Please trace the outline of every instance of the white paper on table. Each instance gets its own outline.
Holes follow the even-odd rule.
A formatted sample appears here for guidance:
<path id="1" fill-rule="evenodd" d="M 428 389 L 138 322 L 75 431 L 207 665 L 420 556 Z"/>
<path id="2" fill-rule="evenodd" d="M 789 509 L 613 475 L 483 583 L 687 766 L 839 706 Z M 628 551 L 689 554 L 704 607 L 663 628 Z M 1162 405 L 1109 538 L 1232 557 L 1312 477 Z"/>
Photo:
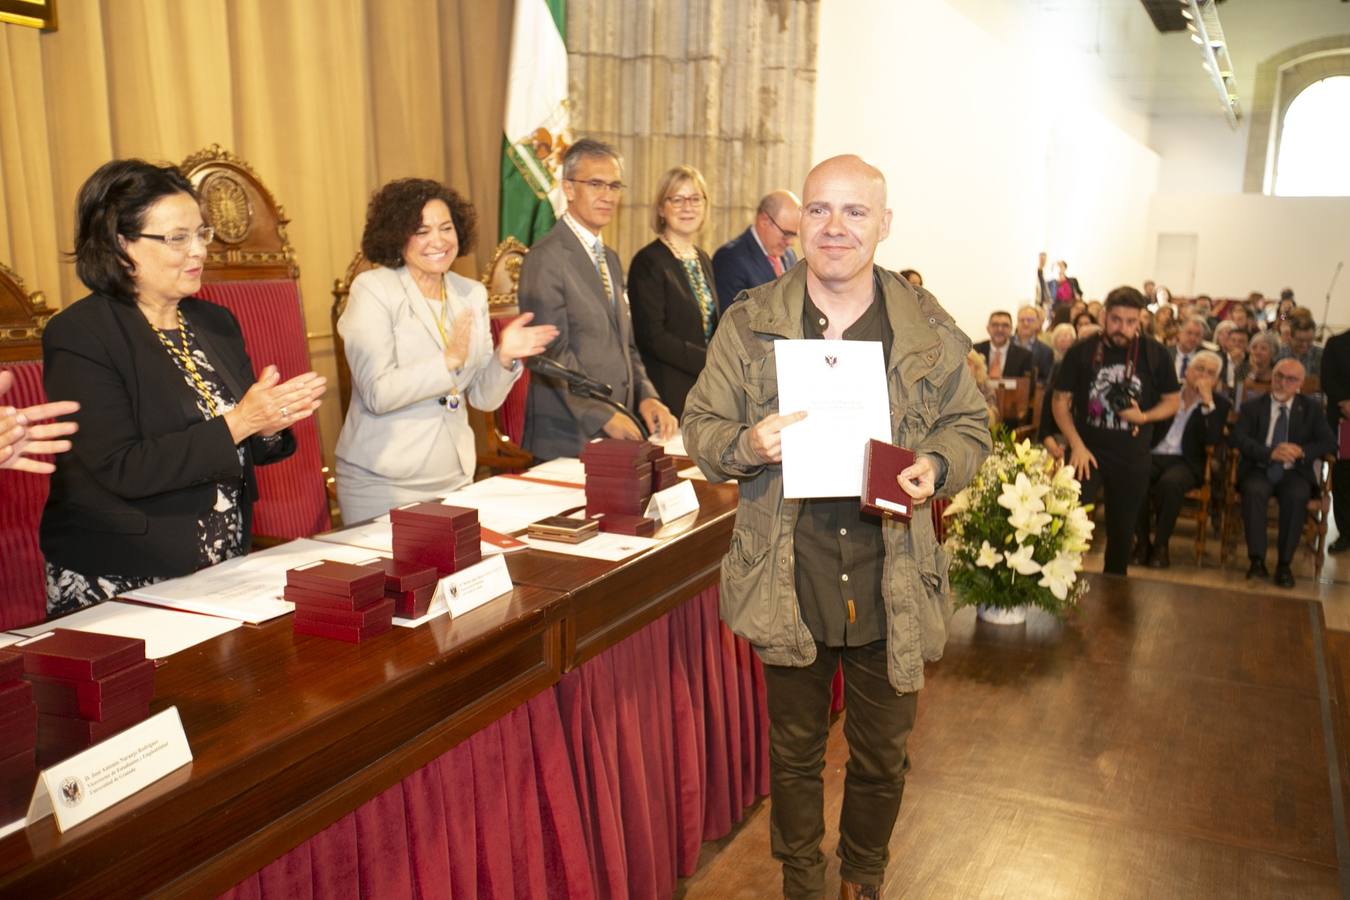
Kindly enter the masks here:
<path id="1" fill-rule="evenodd" d="M 23 639 L 24 635 L 0 633 L 0 648 L 6 647 Z"/>
<path id="2" fill-rule="evenodd" d="M 891 441 L 890 412 L 881 342 L 868 341 L 816 340 L 775 340 L 779 412 L 784 415 L 805 410 L 809 416 L 781 431 L 784 497 L 789 498 L 832 497 L 860 497 L 866 440 Z"/>
<path id="3" fill-rule="evenodd" d="M 585 477 L 584 465 L 579 458 L 562 457 L 541 463 L 527 470 L 524 476 L 574 483 L 578 485 L 584 485 Z"/>
<path id="4" fill-rule="evenodd" d="M 651 438 L 651 442 L 662 447 L 664 451 L 667 455 L 687 457 L 689 455 L 686 450 L 683 439 L 682 432 L 677 430 L 674 436 L 664 441 L 655 438 Z"/>
<path id="5" fill-rule="evenodd" d="M 678 476 L 685 479 L 698 480 L 708 480 L 701 470 L 696 466 L 690 466 L 677 472 Z"/>
<path id="6" fill-rule="evenodd" d="M 602 533 L 594 537 L 576 544 L 525 537 L 521 538 L 532 548 L 553 553 L 591 558 L 608 561 L 619 561 L 655 546 L 660 542 L 654 538 L 610 533 Z"/>
<path id="7" fill-rule="evenodd" d="M 113 600 L 95 605 L 66 616 L 26 628 L 15 629 L 16 633 L 26 636 L 35 636 L 59 628 L 141 639 L 145 641 L 147 658 L 164 658 L 240 627 L 242 623 L 238 620 L 156 607 L 148 607 Z"/>
<path id="8" fill-rule="evenodd" d="M 445 505 L 470 507 L 478 509 L 481 526 L 505 535 L 525 529 L 532 522 L 585 505 L 585 493 L 581 486 L 570 488 L 498 476 L 469 485 L 444 497 Z"/>
<path id="9" fill-rule="evenodd" d="M 374 554 L 371 549 L 302 538 L 291 542 L 227 561 L 186 576 L 161 582 L 129 592 L 124 596 L 147 603 L 213 616 L 238 619 L 255 625 L 293 611 L 293 604 L 281 599 L 288 569 L 325 559 L 341 562 L 355 563 L 370 559 Z"/>

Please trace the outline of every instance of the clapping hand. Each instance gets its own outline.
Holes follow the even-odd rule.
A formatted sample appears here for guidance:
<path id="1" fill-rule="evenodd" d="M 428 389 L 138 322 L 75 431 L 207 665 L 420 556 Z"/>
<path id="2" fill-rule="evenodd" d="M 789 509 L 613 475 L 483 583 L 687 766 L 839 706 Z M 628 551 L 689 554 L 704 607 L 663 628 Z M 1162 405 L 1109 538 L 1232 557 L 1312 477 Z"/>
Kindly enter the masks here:
<path id="1" fill-rule="evenodd" d="M 62 438 L 76 432 L 79 426 L 74 422 L 55 422 L 39 425 L 33 423 L 77 412 L 80 405 L 73 401 L 56 401 L 20 409 L 0 405 L 0 469 L 10 469 L 38 474 L 49 474 L 56 469 L 51 463 L 31 459 L 35 455 L 63 453 L 71 449 L 71 442 Z M 14 384 L 14 376 L 10 371 L 0 372 L 0 396 L 6 394 Z"/>
<path id="2" fill-rule="evenodd" d="M 535 315 L 527 312 L 515 318 L 504 327 L 499 335 L 497 351 L 498 360 L 504 368 L 510 368 L 515 360 L 542 353 L 559 333 L 559 329 L 552 325 L 529 326 Z"/>
<path id="3" fill-rule="evenodd" d="M 224 416 L 233 440 L 238 443 L 256 434 L 269 437 L 310 416 L 319 408 L 326 386 L 326 378 L 310 371 L 282 383 L 276 366 L 268 365 L 238 404 Z"/>
<path id="4" fill-rule="evenodd" d="M 462 368 L 468 359 L 474 323 L 472 310 L 466 308 L 457 313 L 451 323 L 444 352 L 444 358 L 447 370 L 453 372 Z"/>

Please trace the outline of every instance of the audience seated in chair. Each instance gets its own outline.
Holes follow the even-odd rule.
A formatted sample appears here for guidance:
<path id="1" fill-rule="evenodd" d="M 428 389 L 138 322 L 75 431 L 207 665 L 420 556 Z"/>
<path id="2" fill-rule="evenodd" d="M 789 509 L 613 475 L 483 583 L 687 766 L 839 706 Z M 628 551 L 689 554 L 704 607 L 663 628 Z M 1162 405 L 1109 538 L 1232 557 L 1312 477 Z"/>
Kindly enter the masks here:
<path id="1" fill-rule="evenodd" d="M 1199 351 L 1188 363 L 1178 411 L 1173 418 L 1157 423 L 1154 428 L 1148 503 L 1141 508 L 1136 538 L 1135 562 L 1154 568 L 1167 568 L 1170 564 L 1168 542 L 1188 492 L 1205 483 L 1209 456 L 1207 451 L 1221 440 L 1229 408 L 1228 402 L 1217 390 L 1221 359 L 1212 351 Z M 1156 506 L 1156 519 L 1150 514 Z M 1150 538 L 1150 518 L 1153 526 Z M 1205 528 L 1203 521 L 1197 527 Z"/>
<path id="2" fill-rule="evenodd" d="M 1274 366 L 1270 394 L 1249 400 L 1242 407 L 1232 440 L 1241 455 L 1237 474 L 1249 560 L 1248 578 L 1266 577 L 1267 507 L 1272 495 L 1278 499 L 1278 556 L 1274 583 L 1282 588 L 1295 585 L 1291 567 L 1310 497 L 1319 486 L 1313 463 L 1336 450 L 1336 443 L 1330 431 L 1324 411 L 1314 399 L 1299 393 L 1305 376 L 1303 366 L 1295 360 L 1282 360 Z"/>

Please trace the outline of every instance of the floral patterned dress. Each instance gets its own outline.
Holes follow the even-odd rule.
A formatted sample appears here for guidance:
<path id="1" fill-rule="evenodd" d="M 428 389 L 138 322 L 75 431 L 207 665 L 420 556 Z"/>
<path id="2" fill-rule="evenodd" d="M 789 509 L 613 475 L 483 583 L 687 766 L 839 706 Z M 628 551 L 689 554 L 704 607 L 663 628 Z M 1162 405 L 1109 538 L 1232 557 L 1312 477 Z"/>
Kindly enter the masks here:
<path id="1" fill-rule="evenodd" d="M 162 579 L 154 577 L 83 573 L 46 562 L 46 591 L 48 616 L 57 616 L 96 604 Z M 241 478 L 216 483 L 217 496 L 214 506 L 197 520 L 197 567 L 203 568 L 243 554 L 245 549 L 241 503 L 243 484 Z M 160 330 L 162 337 L 175 347 L 187 349 L 200 377 L 200 386 L 182 359 L 175 353 L 170 354 L 188 386 L 195 394 L 197 408 L 205 420 L 215 415 L 221 415 L 233 408 L 235 403 L 207 356 L 193 339 L 190 327 L 186 333 L 186 344 L 182 329 Z M 241 445 L 237 449 L 242 467 L 245 460 L 244 449 Z M 201 394 L 203 386 L 210 396 L 210 400 Z"/>

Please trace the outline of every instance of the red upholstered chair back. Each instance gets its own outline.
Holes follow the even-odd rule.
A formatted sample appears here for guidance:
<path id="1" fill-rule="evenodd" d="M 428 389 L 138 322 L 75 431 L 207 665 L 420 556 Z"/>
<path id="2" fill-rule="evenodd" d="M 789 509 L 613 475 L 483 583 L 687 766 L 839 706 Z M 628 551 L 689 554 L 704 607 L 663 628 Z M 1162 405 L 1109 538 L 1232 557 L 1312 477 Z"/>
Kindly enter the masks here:
<path id="1" fill-rule="evenodd" d="M 44 561 L 38 546 L 38 524 L 48 494 L 49 480 L 47 476 L 0 469 L 0 629 L 17 627 L 43 621 L 45 613 Z M 21 278 L 0 262 L 0 368 L 13 372 L 15 382 L 9 393 L 0 400 L 0 405 L 21 408 L 45 402 L 41 356 L 41 332 L 55 311 L 47 307 L 41 291 L 29 293 Z"/>
<path id="2" fill-rule="evenodd" d="M 283 380 L 310 370 L 298 290 L 294 281 L 268 281 L 219 282 L 204 284 L 198 295 L 228 308 L 240 322 L 247 350 L 256 372 L 268 364 L 276 364 Z M 326 491 L 324 487 L 320 440 L 315 420 L 311 417 L 292 427 L 298 446 L 291 458 L 256 469 L 260 497 L 253 509 L 253 533 L 270 538 L 297 538 L 328 530 L 330 524 Z"/>
<path id="3" fill-rule="evenodd" d="M 277 365 L 283 379 L 311 370 L 295 257 L 285 229 L 289 222 L 284 211 L 248 164 L 215 144 L 185 160 L 179 168 L 199 192 L 205 220 L 217 231 L 208 252 L 200 297 L 225 305 L 238 318 L 255 372 L 270 364 Z M 324 480 L 321 447 L 316 423 L 311 418 L 294 427 L 298 451 L 289 459 L 257 470 L 260 497 L 253 509 L 253 534 L 265 539 L 291 539 L 326 530 L 331 526 Z"/>
<path id="4" fill-rule="evenodd" d="M 38 545 L 38 526 L 48 493 L 49 476 L 7 470 L 0 470 L 0 629 L 19 627 L 42 621 L 45 617 L 44 560 Z M 40 361 L 5 363 L 0 367 L 13 373 L 15 385 L 0 403 L 20 408 L 47 402 L 42 382 L 43 368 Z"/>

